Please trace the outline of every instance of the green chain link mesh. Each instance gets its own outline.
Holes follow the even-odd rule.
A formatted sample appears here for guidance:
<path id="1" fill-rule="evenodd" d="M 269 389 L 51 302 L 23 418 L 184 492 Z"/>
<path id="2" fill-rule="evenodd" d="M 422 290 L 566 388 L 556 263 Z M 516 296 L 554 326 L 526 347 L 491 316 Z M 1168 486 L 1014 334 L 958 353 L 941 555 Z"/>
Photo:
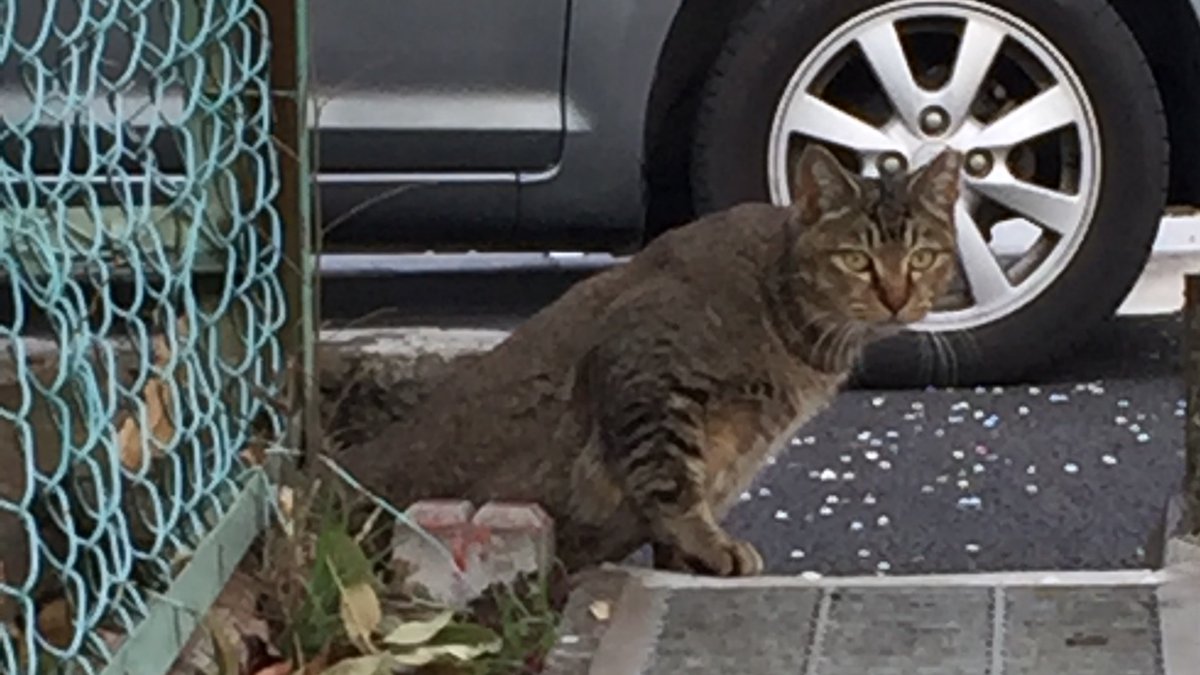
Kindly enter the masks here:
<path id="1" fill-rule="evenodd" d="M 144 617 L 150 600 L 168 585 L 200 538 L 220 520 L 253 469 L 243 455 L 259 439 L 277 439 L 284 425 L 277 401 L 286 367 L 278 336 L 286 320 L 285 296 L 277 275 L 282 262 L 281 227 L 273 202 L 279 184 L 270 126 L 266 15 L 252 0 L 0 0 L 0 672 L 99 672 Z"/>

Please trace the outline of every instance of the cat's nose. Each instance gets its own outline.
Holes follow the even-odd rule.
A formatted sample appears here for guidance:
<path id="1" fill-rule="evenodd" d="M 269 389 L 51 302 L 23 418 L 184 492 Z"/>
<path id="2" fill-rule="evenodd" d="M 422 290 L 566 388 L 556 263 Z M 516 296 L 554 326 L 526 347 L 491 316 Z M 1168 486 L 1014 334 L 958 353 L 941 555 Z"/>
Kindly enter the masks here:
<path id="1" fill-rule="evenodd" d="M 908 303 L 909 295 L 907 287 L 883 287 L 880 299 L 885 307 L 891 311 L 894 315 L 899 314 Z"/>

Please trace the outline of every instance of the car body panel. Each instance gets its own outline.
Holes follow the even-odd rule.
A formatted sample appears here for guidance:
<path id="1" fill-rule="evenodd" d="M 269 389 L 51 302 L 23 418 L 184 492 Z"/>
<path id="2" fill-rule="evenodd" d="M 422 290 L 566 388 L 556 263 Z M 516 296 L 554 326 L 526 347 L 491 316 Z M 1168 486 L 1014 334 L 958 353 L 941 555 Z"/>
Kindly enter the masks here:
<path id="1" fill-rule="evenodd" d="M 324 103 L 321 118 L 322 188 L 326 219 L 339 221 L 328 242 L 334 247 L 407 247 L 493 244 L 514 247 L 570 242 L 580 248 L 623 248 L 640 239 L 645 208 L 642 175 L 645 113 L 660 52 L 681 0 L 571 0 L 567 14 L 567 0 L 506 0 L 482 13 L 474 0 L 417 0 L 401 13 L 382 11 L 395 5 L 387 0 L 353 0 L 375 9 L 367 16 L 392 29 L 398 52 L 409 55 L 394 65 L 413 70 L 402 74 L 355 74 L 350 90 L 317 84 L 347 104 Z M 370 48 L 345 44 L 353 40 L 369 44 L 352 26 L 329 27 L 346 14 L 347 0 L 319 0 L 314 3 L 318 81 L 336 82 L 372 56 Z M 346 128 L 355 115 L 379 116 L 354 110 L 359 109 L 394 107 L 390 129 L 380 131 L 383 121 Z M 555 48 L 525 44 L 535 40 L 552 41 L 558 19 L 566 20 Z M 518 54 L 487 63 L 503 43 Z M 556 71 L 561 92 L 551 101 L 549 70 Z M 550 141 L 552 121 L 557 121 L 559 135 Z M 474 40 L 468 48 L 444 43 Z M 452 19 L 469 15 L 471 20 L 459 26 Z M 388 35 L 386 28 L 372 28 L 372 35 Z M 373 157 L 391 156 L 386 167 Z M 486 32 L 488 42 L 478 42 L 480 30 Z"/>

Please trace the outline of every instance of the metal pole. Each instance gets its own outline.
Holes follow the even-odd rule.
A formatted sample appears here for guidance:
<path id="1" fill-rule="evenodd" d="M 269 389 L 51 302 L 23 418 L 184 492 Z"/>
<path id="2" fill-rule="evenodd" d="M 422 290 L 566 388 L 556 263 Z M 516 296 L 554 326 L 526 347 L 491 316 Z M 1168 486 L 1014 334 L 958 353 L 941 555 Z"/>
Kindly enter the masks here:
<path id="1" fill-rule="evenodd" d="M 302 0 L 261 0 L 270 24 L 273 45 L 270 72 L 275 124 L 275 141 L 278 145 L 280 188 L 277 201 L 285 231 L 283 277 L 290 319 L 283 346 L 294 364 L 291 379 L 293 429 L 301 432 L 288 440 L 303 451 L 302 460 L 318 451 L 322 437 L 319 410 L 319 390 L 315 379 L 316 339 L 319 322 L 319 289 L 315 272 L 318 243 L 314 236 L 311 153 L 309 129 L 309 38 L 308 3 Z"/>
<path id="2" fill-rule="evenodd" d="M 1200 534 L 1200 274 L 1190 274 L 1185 279 L 1184 334 L 1183 338 L 1184 354 L 1184 375 L 1187 391 L 1187 412 L 1185 434 L 1185 471 L 1176 520 L 1168 535 Z"/>

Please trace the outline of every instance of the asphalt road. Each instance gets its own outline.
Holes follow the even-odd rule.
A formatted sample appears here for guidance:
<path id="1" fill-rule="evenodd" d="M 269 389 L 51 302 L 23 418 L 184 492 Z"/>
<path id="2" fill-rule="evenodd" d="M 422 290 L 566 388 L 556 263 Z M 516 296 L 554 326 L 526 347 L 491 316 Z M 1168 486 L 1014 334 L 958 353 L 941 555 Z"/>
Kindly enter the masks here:
<path id="1" fill-rule="evenodd" d="M 1171 316 L 1117 319 L 1100 331 L 1093 343 L 1035 383 L 999 389 L 881 392 L 847 390 L 829 410 L 807 426 L 793 444 L 762 476 L 728 520 L 732 532 L 757 544 L 771 572 L 841 574 L 959 572 L 989 570 L 1106 569 L 1143 566 L 1147 543 L 1160 518 L 1164 501 L 1177 486 L 1183 471 L 1182 383 L 1178 371 L 1180 320 Z M 508 327 L 553 297 L 574 279 L 551 273 L 543 276 L 430 282 L 416 279 L 335 282 L 326 286 L 326 316 L 336 323 L 371 314 L 370 323 L 438 324 L 445 326 Z"/>

